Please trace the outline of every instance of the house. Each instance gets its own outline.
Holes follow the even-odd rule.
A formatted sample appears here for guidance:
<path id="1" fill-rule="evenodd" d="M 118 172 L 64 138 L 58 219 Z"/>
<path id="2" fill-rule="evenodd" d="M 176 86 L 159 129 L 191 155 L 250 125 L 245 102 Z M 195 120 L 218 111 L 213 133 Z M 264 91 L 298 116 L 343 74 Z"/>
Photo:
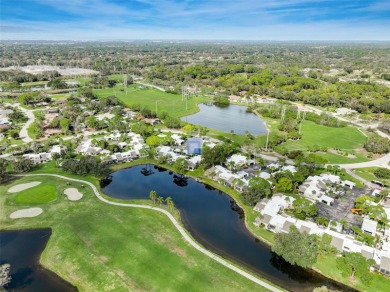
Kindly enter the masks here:
<path id="1" fill-rule="evenodd" d="M 238 102 L 239 101 L 241 97 L 236 95 L 231 95 L 228 97 L 230 102 Z"/>
<path id="2" fill-rule="evenodd" d="M 321 195 L 318 199 L 318 201 L 326 204 L 329 206 L 333 205 L 334 201 L 334 199 L 328 196 L 323 194 L 324 195 Z"/>
<path id="3" fill-rule="evenodd" d="M 188 168 L 189 170 L 193 170 L 198 166 L 201 161 L 202 158 L 201 155 L 197 155 L 195 156 L 194 156 L 189 159 L 188 160 Z"/>
<path id="4" fill-rule="evenodd" d="M 103 149 L 100 147 L 96 147 L 92 145 L 92 141 L 90 138 L 89 140 L 82 142 L 75 150 L 76 153 L 86 155 L 96 155 L 100 153 Z"/>
<path id="5" fill-rule="evenodd" d="M 247 190 L 248 186 L 248 181 L 244 179 L 240 179 L 234 178 L 233 181 L 233 188 L 237 191 L 241 193 Z"/>
<path id="6" fill-rule="evenodd" d="M 380 261 L 379 270 L 380 272 L 386 275 L 390 276 L 390 256 L 383 256 L 383 254 Z"/>
<path id="7" fill-rule="evenodd" d="M 343 180 L 345 181 L 341 181 L 341 185 L 345 187 L 349 187 L 347 188 L 353 189 L 356 185 L 357 184 L 348 180 Z"/>
<path id="8" fill-rule="evenodd" d="M 244 156 L 239 154 L 235 154 L 233 155 L 227 159 L 227 163 L 231 162 L 234 163 L 235 166 L 242 166 L 246 164 L 247 164 L 247 158 Z"/>
<path id="9" fill-rule="evenodd" d="M 47 108 L 43 111 L 47 114 L 59 113 L 59 108 Z"/>
<path id="10" fill-rule="evenodd" d="M 61 129 L 53 129 L 47 128 L 49 129 L 45 129 L 43 134 L 48 137 L 50 137 L 56 135 L 60 135 L 62 133 Z"/>
<path id="11" fill-rule="evenodd" d="M 154 125 L 161 123 L 161 120 L 158 118 L 144 118 L 143 120 L 144 122 L 149 124 Z"/>
<path id="12" fill-rule="evenodd" d="M 263 171 L 264 172 L 260 172 L 259 176 L 258 174 L 259 177 L 264 179 L 267 180 L 272 176 L 268 173 Z"/>
<path id="13" fill-rule="evenodd" d="M 181 144 L 182 146 L 185 141 L 182 137 L 181 135 L 176 134 L 172 134 L 171 137 L 174 141 L 175 145 L 180 146 Z"/>
<path id="14" fill-rule="evenodd" d="M 106 136 L 104 136 L 104 139 L 107 141 L 111 140 L 114 141 L 118 141 L 120 139 L 121 135 L 120 133 L 111 133 L 110 135 Z"/>
<path id="15" fill-rule="evenodd" d="M 373 235 L 375 235 L 378 223 L 376 221 L 368 219 L 369 218 L 365 218 L 363 219 L 362 230 L 364 232 Z"/>
<path id="16" fill-rule="evenodd" d="M 50 125 L 51 122 L 57 117 L 58 117 L 58 113 L 45 113 L 45 117 L 44 115 L 45 120 L 45 124 L 46 126 Z"/>
<path id="17" fill-rule="evenodd" d="M 53 160 L 52 159 L 51 153 L 39 153 L 37 154 L 27 154 L 23 155 L 23 158 L 31 160 L 35 165 L 38 164 L 46 162 Z"/>
<path id="18" fill-rule="evenodd" d="M 63 145 L 52 145 L 54 146 L 50 149 L 50 153 L 52 154 L 56 153 L 61 154 L 62 152 L 67 150 L 67 147 Z"/>

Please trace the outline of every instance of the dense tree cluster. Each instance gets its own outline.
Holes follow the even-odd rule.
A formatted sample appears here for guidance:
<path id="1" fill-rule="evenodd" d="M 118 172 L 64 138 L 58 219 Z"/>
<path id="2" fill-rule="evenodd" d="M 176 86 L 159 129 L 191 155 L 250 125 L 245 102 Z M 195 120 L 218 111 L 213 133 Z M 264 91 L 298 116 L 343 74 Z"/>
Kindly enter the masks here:
<path id="1" fill-rule="evenodd" d="M 384 179 L 390 179 L 390 170 L 388 169 L 383 168 L 379 168 L 375 170 L 374 171 L 374 175 L 379 178 Z"/>
<path id="2" fill-rule="evenodd" d="M 224 143 L 220 145 L 216 145 L 216 146 L 212 148 L 207 146 L 203 147 L 202 158 L 202 164 L 207 168 L 214 166 L 219 164 L 219 165 L 223 164 L 228 157 L 235 153 L 239 151 L 239 146 L 238 144 L 233 142 L 234 143 Z"/>
<path id="3" fill-rule="evenodd" d="M 272 193 L 270 183 L 266 180 L 262 178 L 258 177 L 254 177 L 249 180 L 248 188 L 242 195 L 243 199 L 246 205 L 253 206 L 262 199 L 268 197 L 270 197 Z"/>
<path id="4" fill-rule="evenodd" d="M 337 258 L 337 268 L 341 271 L 343 276 L 345 277 L 349 276 L 353 277 L 357 277 L 366 285 L 370 284 L 373 277 L 370 271 L 370 266 L 374 265 L 375 261 L 372 259 L 366 259 L 361 253 L 353 252 L 347 252 L 349 253 L 344 253 L 342 257 Z"/>
<path id="5" fill-rule="evenodd" d="M 382 154 L 389 153 L 390 151 L 390 144 L 388 143 L 388 139 L 380 136 L 374 133 L 372 133 L 369 137 L 368 141 L 364 144 L 364 147 L 367 151 L 375 153 Z"/>
<path id="6" fill-rule="evenodd" d="M 282 257 L 288 262 L 293 265 L 297 265 L 305 268 L 309 268 L 316 262 L 317 258 L 318 247 L 316 237 L 307 233 L 307 232 L 300 233 L 298 229 L 293 225 L 290 228 L 290 232 L 286 234 L 284 233 L 277 233 L 275 236 L 275 242 L 272 246 L 272 251 Z"/>
<path id="7" fill-rule="evenodd" d="M 109 171 L 108 167 L 102 163 L 98 158 L 89 156 L 84 156 L 79 159 L 67 159 L 62 162 L 62 167 L 64 170 L 73 174 L 82 175 L 82 176 L 91 175 L 96 177 L 100 177 L 106 175 Z"/>

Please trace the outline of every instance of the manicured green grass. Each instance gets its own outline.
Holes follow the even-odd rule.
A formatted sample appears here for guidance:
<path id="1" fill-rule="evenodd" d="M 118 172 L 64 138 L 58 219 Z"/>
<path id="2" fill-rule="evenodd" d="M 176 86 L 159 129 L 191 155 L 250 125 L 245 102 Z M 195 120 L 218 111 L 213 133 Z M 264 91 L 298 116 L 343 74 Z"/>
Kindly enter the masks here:
<path id="1" fill-rule="evenodd" d="M 9 198 L 16 195 L 5 193 L 9 187 L 16 184 L 36 181 L 37 177 L 26 177 L 0 186 L 0 204 L 1 208 L 0 221 L 2 229 L 18 229 L 52 227 L 53 233 L 40 260 L 43 265 L 78 287 L 80 291 L 186 291 L 265 291 L 261 287 L 200 253 L 187 243 L 165 215 L 155 211 L 108 205 L 98 201 L 89 187 L 85 188 L 83 200 L 75 202 L 68 201 L 64 195 L 52 203 L 39 205 L 44 211 L 39 217 L 13 220 L 9 218 L 9 214 L 16 210 L 14 205 L 9 204 Z M 38 177 L 44 186 L 53 182 L 61 188 L 68 187 L 65 180 L 48 177 Z M 80 184 L 71 181 L 72 187 L 82 189 Z"/>
<path id="2" fill-rule="evenodd" d="M 328 163 L 335 164 L 353 163 L 357 163 L 369 161 L 364 155 L 358 152 L 355 153 L 356 158 L 348 158 L 348 157 L 332 153 L 326 152 L 328 153 L 319 152 L 315 154 L 328 160 Z"/>
<path id="3" fill-rule="evenodd" d="M 355 169 L 354 172 L 359 176 L 366 180 L 370 181 L 374 180 L 379 181 L 388 185 L 390 185 L 390 179 L 385 179 L 377 178 L 374 174 L 373 172 L 378 169 L 380 168 L 378 167 L 368 167 L 370 168 L 365 168 Z"/>
<path id="4" fill-rule="evenodd" d="M 57 198 L 57 192 L 55 186 L 46 184 L 44 185 L 41 184 L 37 186 L 29 189 L 28 189 L 17 194 L 18 195 L 14 198 L 16 203 L 25 204 L 34 204 L 51 202 Z"/>
<path id="5" fill-rule="evenodd" d="M 318 270 L 323 273 L 326 272 L 327 276 L 335 280 L 351 286 L 360 291 L 376 292 L 377 291 L 385 291 L 389 290 L 389 279 L 377 273 L 373 273 L 373 279 L 369 286 L 363 285 L 361 281 L 357 278 L 352 279 L 349 277 L 346 278 L 342 276 L 340 271 L 337 267 L 336 256 L 332 255 L 328 255 L 320 258 L 314 266 Z"/>
<path id="6" fill-rule="evenodd" d="M 282 145 L 291 150 L 305 150 L 312 146 L 317 145 L 321 147 L 342 149 L 349 150 L 360 148 L 362 147 L 366 140 L 366 138 L 357 128 L 351 127 L 346 127 L 338 128 L 328 127 L 316 124 L 310 121 L 304 121 L 302 125 L 301 134 L 302 132 L 302 139 L 295 141 L 288 141 Z"/>
<path id="7" fill-rule="evenodd" d="M 128 106 L 138 104 L 149 107 L 149 109 L 155 112 L 157 102 L 157 113 L 167 112 L 171 117 L 179 117 L 191 114 L 196 112 L 199 110 L 197 104 L 209 100 L 208 98 L 202 97 L 196 97 L 189 99 L 186 107 L 186 102 L 182 100 L 182 95 L 166 93 L 156 89 L 148 88 L 140 89 L 138 85 L 132 85 L 128 87 L 127 96 L 122 85 L 118 85 L 113 88 L 98 90 L 93 91 L 99 96 L 104 97 L 115 95 Z"/>

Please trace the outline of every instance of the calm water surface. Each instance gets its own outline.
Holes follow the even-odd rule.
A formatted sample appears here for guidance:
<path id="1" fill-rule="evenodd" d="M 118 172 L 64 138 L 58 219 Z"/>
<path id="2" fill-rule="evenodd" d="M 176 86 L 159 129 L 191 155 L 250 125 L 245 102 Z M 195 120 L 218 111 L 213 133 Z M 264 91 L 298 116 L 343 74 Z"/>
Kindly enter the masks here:
<path id="1" fill-rule="evenodd" d="M 266 128 L 263 121 L 255 114 L 246 112 L 246 107 L 238 105 L 219 106 L 212 104 L 199 104 L 200 111 L 195 114 L 181 118 L 184 121 L 190 123 L 207 127 L 225 132 L 229 132 L 233 129 L 235 134 L 245 134 L 245 130 L 254 135 L 266 134 Z"/>
<path id="2" fill-rule="evenodd" d="M 242 212 L 228 195 L 189 178 L 184 180 L 170 171 L 150 165 L 144 165 L 122 170 L 112 173 L 112 182 L 101 186 L 103 192 L 111 197 L 123 199 L 149 199 L 150 190 L 156 190 L 159 196 L 166 197 L 171 196 L 176 206 L 180 210 L 183 222 L 194 238 L 207 248 L 242 265 L 269 280 L 289 290 L 298 291 L 311 291 L 315 287 L 324 285 L 344 290 L 348 289 L 310 270 L 301 269 L 290 265 L 273 253 L 268 246 L 256 240 L 245 227 Z"/>
<path id="3" fill-rule="evenodd" d="M 78 291 L 75 287 L 62 279 L 54 273 L 42 267 L 39 263 L 39 259 L 48 241 L 51 234 L 51 229 L 39 229 L 35 230 L 26 230 L 4 231 L 0 231 L 0 264 L 7 263 L 11 265 L 10 274 L 12 278 L 10 283 L 6 287 L 7 291 L 40 292 L 65 292 Z"/>

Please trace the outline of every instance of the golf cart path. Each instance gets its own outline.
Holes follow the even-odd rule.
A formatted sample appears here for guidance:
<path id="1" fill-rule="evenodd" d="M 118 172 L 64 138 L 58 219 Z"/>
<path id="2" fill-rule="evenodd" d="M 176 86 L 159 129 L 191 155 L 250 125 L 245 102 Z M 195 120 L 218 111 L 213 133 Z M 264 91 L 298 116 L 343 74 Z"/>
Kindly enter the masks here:
<path id="1" fill-rule="evenodd" d="M 170 220 L 186 241 L 196 249 L 207 256 L 248 279 L 265 288 L 271 291 L 283 291 L 263 281 L 243 270 L 233 265 L 204 248 L 191 238 L 184 229 L 177 221 L 172 214 L 165 210 L 160 208 L 146 205 L 113 202 L 106 199 L 102 197 L 95 185 L 87 181 L 71 178 L 65 176 L 53 174 L 28 174 L 24 175 L 13 175 L 22 177 L 25 176 L 49 176 L 56 177 L 67 180 L 82 183 L 91 187 L 94 193 L 99 200 L 103 202 L 108 204 L 117 206 L 138 208 L 154 210 L 165 214 Z"/>

